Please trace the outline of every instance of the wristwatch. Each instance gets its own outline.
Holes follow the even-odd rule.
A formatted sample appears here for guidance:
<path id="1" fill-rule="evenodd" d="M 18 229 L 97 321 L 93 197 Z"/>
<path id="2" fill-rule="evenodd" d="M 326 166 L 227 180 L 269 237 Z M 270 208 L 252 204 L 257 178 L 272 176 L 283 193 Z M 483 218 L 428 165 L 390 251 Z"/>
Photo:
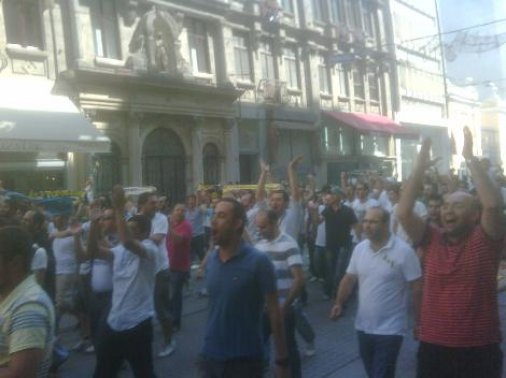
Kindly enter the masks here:
<path id="1" fill-rule="evenodd" d="M 284 357 L 282 358 L 278 358 L 275 360 L 275 364 L 280 366 L 285 367 L 289 365 L 289 359 L 288 357 Z"/>

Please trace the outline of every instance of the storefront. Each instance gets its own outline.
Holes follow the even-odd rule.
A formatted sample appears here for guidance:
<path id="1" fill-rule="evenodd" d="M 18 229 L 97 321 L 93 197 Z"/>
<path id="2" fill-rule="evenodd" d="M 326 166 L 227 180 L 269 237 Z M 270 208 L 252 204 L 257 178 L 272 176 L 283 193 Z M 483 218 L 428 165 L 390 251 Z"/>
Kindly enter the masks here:
<path id="1" fill-rule="evenodd" d="M 6 188 L 26 193 L 36 191 L 69 189 L 76 190 L 82 188 L 86 173 L 81 169 L 82 161 L 90 158 L 91 154 L 108 152 L 110 147 L 108 138 L 101 134 L 67 97 L 51 95 L 53 83 L 44 78 L 10 76 L 0 78 L 0 157 L 0 178 Z"/>
<path id="2" fill-rule="evenodd" d="M 322 145 L 323 159 L 326 166 L 326 174 L 327 182 L 336 184 L 340 182 L 340 172 L 367 171 L 373 171 L 385 177 L 398 176 L 398 164 L 399 151 L 396 145 L 396 140 L 416 140 L 417 136 L 412 130 L 408 130 L 387 117 L 374 114 L 323 111 L 321 115 L 322 133 Z"/>

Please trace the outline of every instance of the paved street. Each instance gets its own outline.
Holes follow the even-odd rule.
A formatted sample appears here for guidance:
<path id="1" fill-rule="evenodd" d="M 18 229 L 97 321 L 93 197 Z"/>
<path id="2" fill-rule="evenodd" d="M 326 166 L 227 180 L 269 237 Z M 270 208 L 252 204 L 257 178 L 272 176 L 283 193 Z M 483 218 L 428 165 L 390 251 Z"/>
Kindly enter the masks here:
<path id="1" fill-rule="evenodd" d="M 303 358 L 303 377 L 361 378 L 366 376 L 359 358 L 353 323 L 353 315 L 355 310 L 353 305 L 348 308 L 343 318 L 336 322 L 328 321 L 328 315 L 330 303 L 322 300 L 320 288 L 318 282 L 308 283 L 309 301 L 306 311 L 315 329 L 317 354 L 309 358 Z M 181 331 L 177 335 L 177 350 L 171 357 L 160 359 L 155 359 L 156 370 L 158 377 L 192 378 L 197 377 L 195 361 L 201 346 L 202 337 L 206 318 L 206 307 L 207 299 L 198 297 L 193 294 L 195 287 L 190 287 L 186 292 L 184 306 L 184 317 Z M 83 378 L 92 376 L 95 361 L 94 356 L 80 353 L 73 353 L 71 357 L 63 366 L 60 371 L 61 377 Z M 397 378 L 415 378 L 415 359 L 417 344 L 411 336 L 407 336 L 404 341 L 398 363 Z M 506 334 L 506 292 L 499 295 L 503 334 Z M 64 336 L 64 344 L 71 347 L 77 340 L 77 335 L 75 331 L 70 331 L 71 327 L 67 327 Z M 158 326 L 155 326 L 155 352 L 160 344 L 160 331 Z M 132 377 L 127 369 L 120 377 Z M 301 340 L 299 345 L 302 349 L 304 344 Z M 503 350 L 506 350 L 506 343 L 503 342 Z"/>

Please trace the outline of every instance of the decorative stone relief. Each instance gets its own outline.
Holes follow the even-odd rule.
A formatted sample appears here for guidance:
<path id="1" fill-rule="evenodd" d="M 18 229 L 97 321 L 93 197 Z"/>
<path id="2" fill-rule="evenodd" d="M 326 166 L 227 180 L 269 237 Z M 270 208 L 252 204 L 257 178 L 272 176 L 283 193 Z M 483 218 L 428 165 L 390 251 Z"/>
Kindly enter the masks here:
<path id="1" fill-rule="evenodd" d="M 146 70 L 157 73 L 165 73 L 173 75 L 187 75 L 191 74 L 191 70 L 188 64 L 182 56 L 180 52 L 180 43 L 179 39 L 182 29 L 184 15 L 181 12 L 174 15 L 158 6 L 154 5 L 142 16 L 137 25 L 129 45 L 130 55 L 127 64 L 130 67 L 137 70 Z"/>

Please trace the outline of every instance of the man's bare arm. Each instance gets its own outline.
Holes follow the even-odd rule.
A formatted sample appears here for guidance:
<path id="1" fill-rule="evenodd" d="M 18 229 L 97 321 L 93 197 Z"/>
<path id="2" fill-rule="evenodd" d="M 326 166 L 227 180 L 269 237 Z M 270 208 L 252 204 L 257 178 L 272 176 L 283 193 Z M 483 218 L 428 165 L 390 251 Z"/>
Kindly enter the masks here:
<path id="1" fill-rule="evenodd" d="M 503 203 L 501 194 L 499 190 L 494 184 L 477 159 L 473 155 L 473 142 L 472 135 L 469 129 L 465 126 L 464 131 L 464 141 L 463 156 L 466 160 L 473 181 L 477 192 L 480 203 L 482 207 L 482 211 L 480 223 L 485 233 L 495 240 L 503 239 L 505 226 L 503 213 L 502 211 Z"/>
<path id="2" fill-rule="evenodd" d="M 430 139 L 425 139 L 422 143 L 421 149 L 412 174 L 404 186 L 398 203 L 396 213 L 398 221 L 403 227 L 405 231 L 415 245 L 420 243 L 424 234 L 425 228 L 425 224 L 424 220 L 414 213 L 414 206 L 418 190 L 421 188 L 423 176 L 427 168 L 429 168 L 435 161 L 430 161 L 430 150 L 431 144 Z"/>
<path id="3" fill-rule="evenodd" d="M 0 368 L 0 378 L 37 378 L 38 368 L 44 356 L 44 350 L 36 348 L 31 348 L 14 353 L 10 356 L 10 360 L 7 367 Z"/>

